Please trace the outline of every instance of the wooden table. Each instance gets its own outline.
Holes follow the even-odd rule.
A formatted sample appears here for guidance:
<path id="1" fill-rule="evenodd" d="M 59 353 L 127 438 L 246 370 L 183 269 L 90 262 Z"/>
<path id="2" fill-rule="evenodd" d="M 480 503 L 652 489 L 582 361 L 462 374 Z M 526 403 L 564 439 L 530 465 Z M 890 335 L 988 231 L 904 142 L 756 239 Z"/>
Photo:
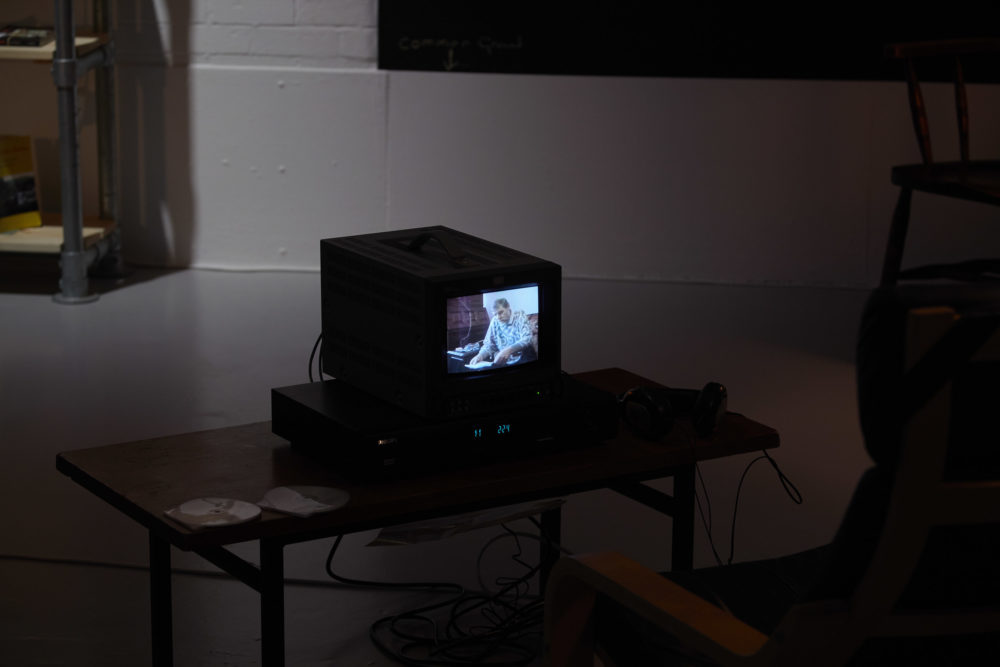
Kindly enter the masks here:
<path id="1" fill-rule="evenodd" d="M 672 516 L 672 569 L 690 569 L 693 558 L 695 488 L 695 462 L 776 447 L 780 443 L 776 431 L 739 415 L 728 414 L 712 436 L 699 440 L 688 422 L 680 421 L 661 442 L 647 442 L 622 429 L 614 440 L 587 447 L 410 478 L 360 482 L 312 460 L 272 433 L 270 421 L 66 452 L 57 456 L 57 469 L 149 530 L 153 665 L 173 664 L 170 545 L 197 553 L 260 593 L 263 665 L 284 665 L 284 545 L 607 487 Z M 164 516 L 164 511 L 196 497 L 218 497 L 257 501 L 271 488 L 290 484 L 339 487 L 350 493 L 350 503 L 335 511 L 302 519 L 265 510 L 258 521 L 194 532 Z M 618 368 L 576 374 L 575 378 L 617 394 L 649 380 Z M 224 546 L 252 540 L 260 541 L 260 567 L 236 556 Z M 560 537 L 560 516 L 557 508 L 542 515 L 543 530 L 556 542 Z M 664 494 L 640 482 L 673 476 L 673 496 Z M 552 562 L 558 555 L 554 548 L 542 552 L 543 562 Z"/>

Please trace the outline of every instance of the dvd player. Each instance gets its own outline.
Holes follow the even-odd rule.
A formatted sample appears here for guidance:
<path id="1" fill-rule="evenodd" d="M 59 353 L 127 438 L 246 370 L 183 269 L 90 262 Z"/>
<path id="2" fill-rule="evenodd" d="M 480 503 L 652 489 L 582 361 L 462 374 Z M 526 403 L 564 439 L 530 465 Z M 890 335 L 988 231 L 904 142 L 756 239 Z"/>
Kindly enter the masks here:
<path id="1" fill-rule="evenodd" d="M 337 464 L 351 470 L 373 473 L 404 470 L 409 471 L 434 470 L 592 445 L 614 437 L 618 428 L 617 402 L 614 395 L 563 375 L 563 390 L 556 400 L 546 405 L 506 410 L 493 414 L 442 421 L 426 419 L 401 409 L 337 380 L 329 380 L 271 389 L 272 431 L 290 442 L 292 447 L 325 462 Z"/>

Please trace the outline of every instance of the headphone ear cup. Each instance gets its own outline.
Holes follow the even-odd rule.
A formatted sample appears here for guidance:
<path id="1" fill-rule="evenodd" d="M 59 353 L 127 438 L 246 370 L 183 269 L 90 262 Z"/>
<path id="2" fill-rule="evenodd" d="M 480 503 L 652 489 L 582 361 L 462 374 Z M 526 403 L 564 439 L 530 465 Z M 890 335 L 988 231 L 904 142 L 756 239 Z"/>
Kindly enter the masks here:
<path id="1" fill-rule="evenodd" d="M 637 435 L 645 439 L 656 440 L 667 434 L 673 426 L 674 420 L 674 412 L 666 390 L 649 387 L 636 387 L 624 393 L 620 400 L 621 417 L 626 426 Z"/>
<path id="2" fill-rule="evenodd" d="M 696 433 L 701 437 L 706 437 L 713 432 L 727 412 L 728 392 L 722 384 L 715 382 L 709 382 L 703 388 L 696 399 L 692 413 L 692 422 Z"/>

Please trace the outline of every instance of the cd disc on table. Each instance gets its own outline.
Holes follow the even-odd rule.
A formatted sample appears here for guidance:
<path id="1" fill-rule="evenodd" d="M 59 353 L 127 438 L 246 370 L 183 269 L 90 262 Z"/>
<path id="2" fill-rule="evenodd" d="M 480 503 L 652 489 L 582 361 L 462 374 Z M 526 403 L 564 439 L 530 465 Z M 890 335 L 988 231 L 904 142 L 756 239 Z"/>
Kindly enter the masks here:
<path id="1" fill-rule="evenodd" d="M 238 500 L 221 498 L 207 497 L 188 501 L 165 512 L 168 517 L 194 530 L 215 527 L 219 527 L 243 523 L 258 518 L 262 510 L 254 504 Z"/>
<path id="2" fill-rule="evenodd" d="M 314 514 L 327 512 L 340 508 L 348 502 L 350 496 L 348 492 L 339 488 L 315 486 L 282 486 L 269 490 L 257 504 L 261 507 L 300 517 L 307 517 Z"/>

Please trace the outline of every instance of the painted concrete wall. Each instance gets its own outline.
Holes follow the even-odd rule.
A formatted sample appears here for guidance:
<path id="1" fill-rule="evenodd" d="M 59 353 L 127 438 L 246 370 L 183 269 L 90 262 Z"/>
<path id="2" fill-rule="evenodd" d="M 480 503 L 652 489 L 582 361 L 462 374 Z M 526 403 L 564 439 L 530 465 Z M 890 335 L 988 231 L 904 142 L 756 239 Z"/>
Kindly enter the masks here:
<path id="1" fill-rule="evenodd" d="M 661 79 L 414 73 L 376 70 L 376 0 L 295 1 L 148 0 L 112 3 L 118 47 L 120 210 L 127 259 L 139 264 L 254 269 L 317 269 L 319 238 L 436 223 L 450 225 L 558 261 L 568 276 L 719 283 L 866 286 L 875 282 L 897 190 L 889 182 L 890 165 L 918 160 L 902 84 L 881 82 Z M 909 260 L 963 258 L 997 236 L 995 210 L 916 195 Z M 53 94 L 46 78 L 24 66 L 0 65 L 33 104 L 0 110 L 0 124 L 38 136 L 44 155 L 46 207 L 57 211 Z M 1000 109 L 1000 86 L 973 86 L 970 90 L 973 156 L 1000 154 L 1000 127 L 990 121 Z M 939 160 L 956 155 L 949 88 L 938 83 L 926 89 Z M 86 88 L 82 113 L 85 207 L 94 210 L 92 93 Z M 10 12 L 46 23 L 45 11 L 16 0 Z M 91 2 L 78 3 L 78 22 L 87 25 Z"/>

